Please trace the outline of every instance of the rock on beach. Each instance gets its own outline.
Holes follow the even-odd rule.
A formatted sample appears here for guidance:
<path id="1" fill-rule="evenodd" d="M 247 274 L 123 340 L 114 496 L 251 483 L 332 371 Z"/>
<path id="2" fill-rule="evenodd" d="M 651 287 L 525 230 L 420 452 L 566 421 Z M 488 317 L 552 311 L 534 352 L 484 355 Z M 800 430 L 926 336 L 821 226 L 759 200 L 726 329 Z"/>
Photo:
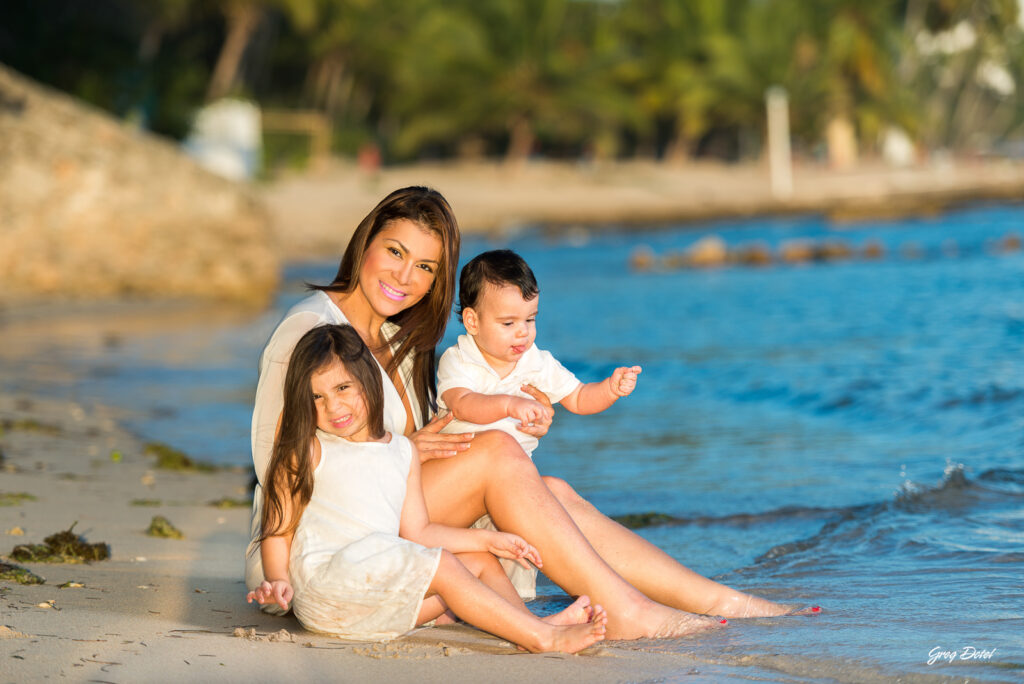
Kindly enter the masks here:
<path id="1" fill-rule="evenodd" d="M 207 173 L 172 144 L 133 128 L 95 109 L 41 86 L 0 64 L 0 301 L 13 301 L 52 296 L 75 299 L 125 296 L 207 298 L 261 302 L 267 299 L 278 281 L 278 258 L 272 244 L 268 216 L 255 196 L 246 187 Z"/>

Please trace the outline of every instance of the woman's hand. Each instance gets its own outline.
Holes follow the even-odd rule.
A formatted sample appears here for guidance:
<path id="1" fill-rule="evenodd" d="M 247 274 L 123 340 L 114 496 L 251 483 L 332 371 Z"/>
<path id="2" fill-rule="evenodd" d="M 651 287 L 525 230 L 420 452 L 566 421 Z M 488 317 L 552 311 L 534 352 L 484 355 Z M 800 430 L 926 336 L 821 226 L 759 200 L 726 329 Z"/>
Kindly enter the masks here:
<path id="1" fill-rule="evenodd" d="M 534 421 L 533 425 L 522 425 L 517 428 L 520 432 L 539 438 L 544 436 L 548 431 L 551 425 L 554 413 L 551 402 L 547 395 L 532 385 L 522 385 L 520 389 L 530 395 L 538 402 L 542 404 L 548 411 L 547 416 L 538 421 Z"/>
<path id="2" fill-rule="evenodd" d="M 416 447 L 421 463 L 438 458 L 449 458 L 470 448 L 475 433 L 453 434 L 439 434 L 441 430 L 455 417 L 450 411 L 436 416 L 422 428 L 408 436 Z"/>
<path id="3" fill-rule="evenodd" d="M 487 551 L 498 557 L 517 561 L 525 568 L 530 569 L 528 561 L 538 568 L 542 567 L 542 562 L 539 552 L 522 538 L 514 534 L 497 531 L 492 531 L 488 539 Z"/>
<path id="4" fill-rule="evenodd" d="M 252 603 L 255 599 L 260 605 L 275 602 L 284 610 L 288 610 L 289 603 L 293 597 L 293 590 L 290 584 L 287 580 L 275 580 L 271 582 L 263 581 L 259 587 L 247 594 L 247 602 Z"/>

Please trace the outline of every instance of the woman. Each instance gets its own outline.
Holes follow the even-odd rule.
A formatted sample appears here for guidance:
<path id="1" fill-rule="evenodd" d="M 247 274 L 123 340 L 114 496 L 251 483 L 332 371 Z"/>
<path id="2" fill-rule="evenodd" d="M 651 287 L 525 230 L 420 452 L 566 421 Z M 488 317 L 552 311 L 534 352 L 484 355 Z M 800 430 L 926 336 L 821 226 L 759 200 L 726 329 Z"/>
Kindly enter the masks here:
<path id="1" fill-rule="evenodd" d="M 498 430 L 466 435 L 438 434 L 450 417 L 430 419 L 437 402 L 433 375 L 435 350 L 451 314 L 460 241 L 457 223 L 446 200 L 436 191 L 412 186 L 390 193 L 359 225 L 349 243 L 334 281 L 293 307 L 275 331 L 263 353 L 252 428 L 254 466 L 261 481 L 266 470 L 281 409 L 283 379 L 294 343 L 309 329 L 323 323 L 350 323 L 380 362 L 385 388 L 385 428 L 411 437 L 421 455 L 423 488 L 431 521 L 467 528 L 488 512 L 499 529 L 520 535 L 540 550 L 546 575 L 571 595 L 587 595 L 608 610 L 608 639 L 676 636 L 719 624 L 714 620 L 693 614 L 741 617 L 785 614 L 790 608 L 734 590 L 692 572 L 653 545 L 601 514 L 562 480 L 542 477 L 514 439 Z M 251 590 L 263 579 L 258 554 L 251 544 L 247 559 L 247 584 Z M 253 539 L 257 539 L 261 488 L 254 497 Z M 530 427 L 536 437 L 546 434 L 549 424 Z"/>

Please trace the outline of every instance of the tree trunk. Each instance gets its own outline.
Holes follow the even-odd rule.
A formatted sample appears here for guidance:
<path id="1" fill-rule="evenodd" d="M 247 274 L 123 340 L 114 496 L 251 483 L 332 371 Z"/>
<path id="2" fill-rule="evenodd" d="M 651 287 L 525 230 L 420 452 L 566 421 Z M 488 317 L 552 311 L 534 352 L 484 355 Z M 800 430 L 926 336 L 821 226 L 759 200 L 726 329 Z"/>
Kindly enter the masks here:
<path id="1" fill-rule="evenodd" d="M 253 3 L 243 2 L 228 2 L 223 8 L 226 24 L 226 36 L 208 87 L 207 100 L 215 100 L 228 94 L 236 84 L 244 54 L 251 38 L 262 17 L 262 11 Z"/>
<path id="2" fill-rule="evenodd" d="M 513 121 L 510 132 L 510 139 L 506 154 L 506 163 L 513 165 L 522 165 L 528 158 L 535 144 L 535 135 L 529 119 L 524 115 L 520 115 Z"/>

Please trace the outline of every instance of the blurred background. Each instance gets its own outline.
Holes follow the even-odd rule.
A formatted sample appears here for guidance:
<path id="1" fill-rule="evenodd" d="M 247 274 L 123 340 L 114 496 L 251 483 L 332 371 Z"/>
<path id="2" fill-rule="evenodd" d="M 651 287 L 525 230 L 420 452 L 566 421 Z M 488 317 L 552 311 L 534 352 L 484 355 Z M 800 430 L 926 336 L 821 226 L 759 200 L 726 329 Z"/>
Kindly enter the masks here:
<path id="1" fill-rule="evenodd" d="M 223 97 L 244 98 L 265 110 L 302 111 L 321 116 L 328 129 L 327 153 L 352 158 L 371 145 L 385 164 L 425 159 L 619 159 L 640 158 L 675 163 L 697 158 L 747 162 L 761 157 L 765 143 L 765 90 L 780 85 L 788 91 L 793 145 L 799 157 L 841 165 L 881 155 L 898 140 L 911 144 L 914 160 L 940 153 L 1012 156 L 1021 154 L 1024 46 L 1020 4 L 1015 0 L 826 0 L 810 3 L 788 0 L 500 0 L 489 1 L 375 0 L 41 0 L 5 3 L 0 12 L 0 62 L 96 106 L 133 125 L 180 141 L 187 137 L 199 107 Z M 273 124 L 264 133 L 265 153 L 260 174 L 308 163 L 310 152 Z"/>

